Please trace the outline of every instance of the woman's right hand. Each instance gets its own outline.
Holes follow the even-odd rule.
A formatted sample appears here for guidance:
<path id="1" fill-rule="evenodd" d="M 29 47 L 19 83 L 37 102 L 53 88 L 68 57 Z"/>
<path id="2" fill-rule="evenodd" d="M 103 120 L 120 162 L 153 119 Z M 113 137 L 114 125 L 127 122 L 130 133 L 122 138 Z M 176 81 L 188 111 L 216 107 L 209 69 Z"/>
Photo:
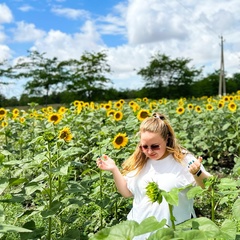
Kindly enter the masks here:
<path id="1" fill-rule="evenodd" d="M 116 165 L 114 161 L 115 160 L 113 160 L 109 157 L 106 155 L 102 155 L 101 157 L 97 159 L 97 166 L 102 170 L 111 171 L 111 172 L 118 167 Z"/>

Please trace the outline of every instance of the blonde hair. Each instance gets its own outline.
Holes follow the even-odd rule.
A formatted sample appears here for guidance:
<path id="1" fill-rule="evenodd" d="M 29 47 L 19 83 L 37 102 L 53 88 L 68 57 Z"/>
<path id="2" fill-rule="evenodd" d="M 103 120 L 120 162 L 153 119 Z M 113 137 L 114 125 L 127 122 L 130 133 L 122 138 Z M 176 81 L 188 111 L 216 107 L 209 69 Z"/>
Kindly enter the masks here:
<path id="1" fill-rule="evenodd" d="M 154 113 L 152 117 L 147 118 L 141 123 L 139 133 L 141 136 L 141 133 L 146 132 L 159 133 L 159 134 L 163 139 L 163 140 L 167 142 L 166 148 L 168 152 L 169 153 L 173 155 L 174 159 L 178 162 L 182 162 L 182 161 L 184 157 L 187 153 L 186 149 L 181 146 L 178 142 L 175 135 L 174 131 L 166 117 L 163 114 L 159 113 Z M 140 148 L 140 143 L 139 143 L 136 148 L 132 155 L 126 160 L 123 162 L 122 167 L 122 171 L 123 175 L 125 175 L 129 172 L 135 170 L 136 170 L 138 174 L 144 166 L 148 159 L 145 154 L 144 154 Z"/>

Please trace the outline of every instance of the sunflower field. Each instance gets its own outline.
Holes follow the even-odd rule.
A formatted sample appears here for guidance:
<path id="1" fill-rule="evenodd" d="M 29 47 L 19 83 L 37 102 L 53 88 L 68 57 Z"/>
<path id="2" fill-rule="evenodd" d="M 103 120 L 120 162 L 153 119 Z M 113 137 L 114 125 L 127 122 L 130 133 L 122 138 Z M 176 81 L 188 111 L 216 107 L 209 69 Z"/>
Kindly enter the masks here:
<path id="1" fill-rule="evenodd" d="M 240 187 L 240 91 L 234 94 L 221 97 L 207 97 L 187 99 L 182 98 L 174 100 L 164 99 L 148 99 L 148 98 L 128 100 L 121 99 L 102 103 L 75 101 L 68 106 L 61 106 L 57 107 L 47 106 L 42 108 L 35 103 L 30 103 L 27 111 L 19 108 L 10 109 L 0 108 L 0 239 L 20 240 L 35 239 L 53 240 L 100 239 L 130 239 L 144 232 L 158 230 L 150 239 L 240 239 L 240 201 L 239 197 Z M 120 167 L 122 162 L 132 154 L 139 140 L 138 133 L 140 122 L 155 112 L 160 112 L 166 115 L 174 128 L 177 137 L 181 144 L 197 156 L 202 156 L 204 166 L 214 176 L 206 183 L 210 188 L 202 189 L 195 187 L 189 191 L 189 197 L 194 197 L 197 218 L 191 226 L 178 227 L 171 229 L 163 228 L 163 223 L 159 223 L 152 219 L 147 219 L 141 224 L 126 221 L 126 216 L 131 207 L 131 199 L 125 199 L 117 193 L 111 173 L 99 170 L 96 165 L 97 158 L 103 154 L 109 155 Z M 175 196 L 169 196 L 173 200 Z"/>

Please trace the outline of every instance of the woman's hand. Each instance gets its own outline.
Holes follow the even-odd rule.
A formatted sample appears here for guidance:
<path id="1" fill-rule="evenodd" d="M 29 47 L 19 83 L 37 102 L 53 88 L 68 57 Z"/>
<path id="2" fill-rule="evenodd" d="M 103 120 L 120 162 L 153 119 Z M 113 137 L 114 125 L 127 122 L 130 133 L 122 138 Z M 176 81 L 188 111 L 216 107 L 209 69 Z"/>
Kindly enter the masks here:
<path id="1" fill-rule="evenodd" d="M 97 159 L 97 166 L 102 170 L 111 171 L 111 172 L 118 167 L 116 165 L 114 161 L 115 160 L 113 160 L 106 155 L 103 155 L 103 156 Z"/>
<path id="2" fill-rule="evenodd" d="M 197 174 L 200 169 L 202 160 L 202 157 L 198 157 L 198 158 L 197 160 L 193 160 L 188 163 L 189 172 L 194 175 Z"/>

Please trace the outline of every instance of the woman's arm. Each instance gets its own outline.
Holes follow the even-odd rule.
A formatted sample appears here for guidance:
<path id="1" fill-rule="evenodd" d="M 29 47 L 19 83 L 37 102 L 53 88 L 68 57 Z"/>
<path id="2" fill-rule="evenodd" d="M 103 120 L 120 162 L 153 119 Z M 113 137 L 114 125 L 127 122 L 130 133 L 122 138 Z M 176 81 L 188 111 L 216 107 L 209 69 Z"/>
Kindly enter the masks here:
<path id="1" fill-rule="evenodd" d="M 193 161 L 189 163 L 188 168 L 189 166 L 189 171 L 193 176 L 197 185 L 201 186 L 203 188 L 205 187 L 204 183 L 204 179 L 205 179 L 211 176 L 211 174 L 206 171 L 201 169 L 201 167 L 202 157 L 200 157 L 195 161 Z"/>
<path id="2" fill-rule="evenodd" d="M 112 172 L 115 183 L 116 186 L 118 191 L 122 196 L 126 198 L 134 196 L 132 194 L 127 187 L 127 182 L 126 180 L 121 173 L 119 169 L 116 165 L 114 161 L 106 155 L 103 155 L 102 158 L 98 158 L 97 160 L 97 164 L 100 169 Z"/>

